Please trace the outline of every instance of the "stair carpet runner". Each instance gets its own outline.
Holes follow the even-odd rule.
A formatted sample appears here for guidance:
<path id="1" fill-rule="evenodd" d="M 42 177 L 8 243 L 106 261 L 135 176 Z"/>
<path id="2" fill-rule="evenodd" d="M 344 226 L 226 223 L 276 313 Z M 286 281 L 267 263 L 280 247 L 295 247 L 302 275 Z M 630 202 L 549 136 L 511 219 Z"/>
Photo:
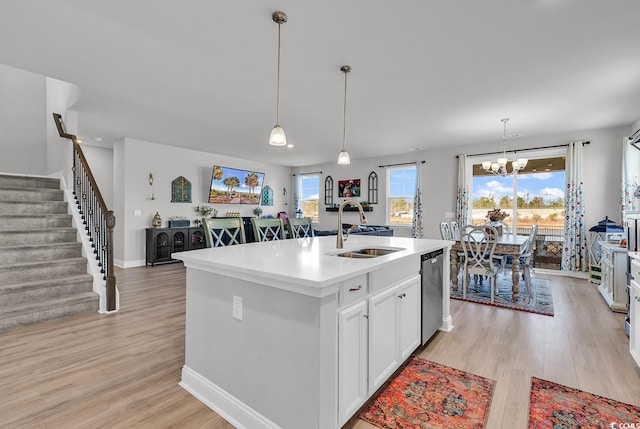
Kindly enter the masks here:
<path id="1" fill-rule="evenodd" d="M 0 333 L 19 327 L 79 314 L 98 311 L 99 297 L 93 290 L 93 277 L 87 273 L 87 261 L 82 255 L 82 247 L 77 238 L 77 231 L 72 225 L 72 218 L 68 211 L 68 203 L 64 201 L 64 194 L 60 187 L 59 179 L 6 175 L 0 175 Z"/>

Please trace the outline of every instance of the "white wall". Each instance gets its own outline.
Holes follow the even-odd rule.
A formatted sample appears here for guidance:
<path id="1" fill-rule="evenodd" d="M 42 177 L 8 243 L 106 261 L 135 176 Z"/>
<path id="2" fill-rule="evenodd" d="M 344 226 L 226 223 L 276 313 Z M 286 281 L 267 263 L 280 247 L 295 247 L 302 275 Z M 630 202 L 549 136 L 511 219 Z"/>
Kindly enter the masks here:
<path id="1" fill-rule="evenodd" d="M 46 111 L 44 124 L 46 128 L 46 152 L 47 174 L 66 178 L 68 185 L 71 181 L 72 153 L 72 144 L 69 139 L 61 138 L 55 125 L 52 114 L 55 113 L 62 115 L 65 132 L 72 134 L 77 134 L 78 125 L 77 112 L 73 112 L 68 110 L 71 105 L 77 100 L 78 94 L 78 86 L 55 79 L 46 77 Z"/>
<path id="2" fill-rule="evenodd" d="M 336 229 L 336 213 L 325 213 L 323 204 L 324 180 L 327 174 L 332 176 L 337 187 L 337 180 L 355 178 L 362 179 L 362 200 L 367 199 L 367 189 L 366 180 L 370 171 L 375 170 L 379 177 L 379 204 L 373 208 L 373 212 L 367 214 L 371 224 L 385 224 L 385 200 L 386 178 L 384 169 L 379 169 L 377 165 L 426 160 L 422 171 L 424 221 L 424 238 L 440 238 L 439 222 L 445 219 L 445 213 L 455 211 L 458 162 L 456 155 L 465 153 L 472 154 L 497 151 L 501 149 L 501 141 L 496 141 L 422 151 L 391 157 L 352 160 L 352 164 L 346 168 L 335 164 L 327 164 L 305 167 L 302 172 L 322 171 L 320 186 L 320 198 L 319 229 Z M 524 137 L 509 141 L 508 149 L 522 149 L 545 146 L 566 144 L 572 141 L 589 140 L 591 144 L 584 146 L 584 177 L 586 214 L 585 219 L 587 229 L 606 216 L 619 222 L 621 147 L 623 137 L 630 134 L 630 127 L 617 127 L 533 137 Z M 350 213 L 354 218 L 345 217 L 347 222 L 358 223 L 356 213 Z M 340 203 L 341 199 L 334 198 L 335 202 Z M 399 235 L 406 231 L 399 230 Z"/>
<path id="3" fill-rule="evenodd" d="M 43 175 L 47 174 L 46 167 L 45 100 L 45 77 L 5 65 L 0 64 L 0 128 L 2 132 L 0 136 L 0 172 L 24 174 Z"/>
<path id="4" fill-rule="evenodd" d="M 107 207 L 112 211 L 114 203 L 113 201 L 114 173 L 114 162 L 113 149 L 96 146 L 83 143 L 82 148 L 83 153 L 88 163 L 92 173 Z"/>
<path id="5" fill-rule="evenodd" d="M 265 172 L 265 183 L 274 189 L 274 206 L 263 207 L 263 215 L 274 215 L 290 206 L 284 205 L 282 189 L 288 187 L 291 173 L 289 168 L 208 153 L 185 149 L 132 139 L 126 138 L 115 143 L 113 154 L 114 182 L 113 191 L 116 220 L 115 237 L 116 243 L 114 257 L 117 265 L 126 267 L 144 265 L 145 257 L 145 229 L 150 227 L 153 216 L 157 212 L 162 216 L 163 226 L 168 226 L 168 219 L 173 216 L 183 216 L 195 220 L 194 206 L 207 203 L 212 170 L 213 165 Z M 171 181 L 182 175 L 192 183 L 192 203 L 171 203 Z M 234 204 L 208 204 L 218 211 L 218 216 L 222 217 L 227 212 L 240 212 L 241 216 L 252 216 L 252 210 L 257 206 Z M 155 200 L 151 200 L 151 190 L 148 180 L 150 172 L 154 176 Z M 140 210 L 140 217 L 134 214 L 136 210 Z"/>

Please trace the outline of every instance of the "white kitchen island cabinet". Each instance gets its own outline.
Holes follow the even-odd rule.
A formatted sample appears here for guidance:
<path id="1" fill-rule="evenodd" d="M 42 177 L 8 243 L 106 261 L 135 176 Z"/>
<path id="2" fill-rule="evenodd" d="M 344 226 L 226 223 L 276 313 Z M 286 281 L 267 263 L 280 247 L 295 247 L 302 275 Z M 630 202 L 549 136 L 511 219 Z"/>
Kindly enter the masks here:
<path id="1" fill-rule="evenodd" d="M 172 256 L 184 261 L 187 271 L 185 361 L 180 385 L 235 426 L 243 428 L 284 428 L 335 429 L 345 423 L 420 343 L 420 254 L 443 248 L 447 254 L 452 243 L 448 241 L 387 237 L 359 236 L 350 238 L 342 250 L 335 249 L 335 236 L 257 243 L 178 253 Z M 335 256 L 338 252 L 363 248 L 384 248 L 398 251 L 373 258 L 347 258 Z M 453 328 L 449 308 L 448 264 L 443 279 L 443 318 L 441 330 L 448 331 Z"/>

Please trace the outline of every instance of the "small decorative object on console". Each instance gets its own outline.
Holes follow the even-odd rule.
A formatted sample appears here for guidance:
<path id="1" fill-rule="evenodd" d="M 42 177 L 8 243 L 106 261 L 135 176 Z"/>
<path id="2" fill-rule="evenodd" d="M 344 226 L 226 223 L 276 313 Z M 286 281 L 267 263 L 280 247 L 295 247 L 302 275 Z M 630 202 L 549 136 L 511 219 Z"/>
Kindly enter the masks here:
<path id="1" fill-rule="evenodd" d="M 152 222 L 152 226 L 155 228 L 160 228 L 162 225 L 162 220 L 158 212 L 156 212 L 156 213 L 153 217 Z"/>

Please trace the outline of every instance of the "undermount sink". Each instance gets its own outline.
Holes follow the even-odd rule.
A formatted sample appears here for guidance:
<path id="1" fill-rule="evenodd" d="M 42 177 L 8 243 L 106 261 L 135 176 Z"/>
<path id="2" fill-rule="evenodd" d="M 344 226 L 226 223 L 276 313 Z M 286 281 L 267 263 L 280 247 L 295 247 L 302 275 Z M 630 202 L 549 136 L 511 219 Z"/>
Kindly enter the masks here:
<path id="1" fill-rule="evenodd" d="M 334 256 L 350 258 L 374 258 L 380 256 L 382 256 L 402 250 L 406 250 L 401 248 L 363 248 L 361 249 L 355 249 L 333 254 Z"/>

